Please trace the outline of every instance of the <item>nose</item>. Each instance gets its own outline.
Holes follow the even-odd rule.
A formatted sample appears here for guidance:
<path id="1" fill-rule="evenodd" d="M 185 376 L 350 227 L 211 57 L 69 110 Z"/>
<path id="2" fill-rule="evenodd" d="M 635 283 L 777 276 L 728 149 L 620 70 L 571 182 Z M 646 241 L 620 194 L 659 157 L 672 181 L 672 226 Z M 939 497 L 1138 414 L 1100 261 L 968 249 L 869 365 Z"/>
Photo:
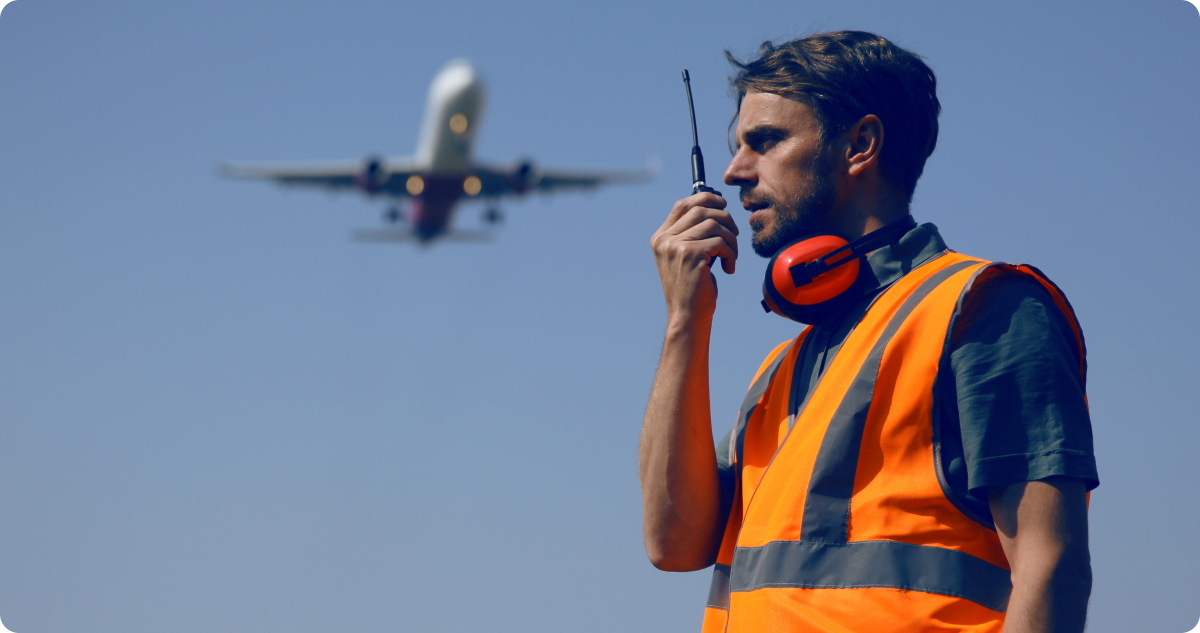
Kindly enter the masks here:
<path id="1" fill-rule="evenodd" d="M 751 188 L 757 183 L 757 177 L 754 159 L 744 145 L 737 150 L 724 174 L 723 180 L 725 184 L 745 188 Z"/>

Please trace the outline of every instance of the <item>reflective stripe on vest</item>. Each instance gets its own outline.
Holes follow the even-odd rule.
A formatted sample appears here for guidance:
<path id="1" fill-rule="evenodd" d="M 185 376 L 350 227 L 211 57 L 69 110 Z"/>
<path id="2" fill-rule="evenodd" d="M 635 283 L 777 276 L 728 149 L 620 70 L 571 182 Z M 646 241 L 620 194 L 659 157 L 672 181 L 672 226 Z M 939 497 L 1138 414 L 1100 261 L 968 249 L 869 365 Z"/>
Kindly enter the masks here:
<path id="1" fill-rule="evenodd" d="M 965 598 L 998 612 L 1004 611 L 1011 591 L 1009 571 L 956 550 L 890 541 L 874 541 L 831 543 L 802 541 L 776 541 L 760 547 L 738 549 L 732 573 L 726 571 L 730 592 L 740 592 L 772 587 L 823 588 L 892 588 Z"/>
<path id="2" fill-rule="evenodd" d="M 738 530 L 741 520 L 740 472 L 731 512 L 726 527 L 712 578 L 703 624 L 702 633 L 720 633 L 725 630 L 730 592 L 730 572 Z M 768 393 L 777 373 L 789 358 L 794 365 L 795 355 L 790 353 L 793 348 L 798 350 L 807 333 L 807 329 L 794 341 L 785 342 L 774 349 L 764 362 L 743 401 L 728 447 L 730 464 L 737 465 L 739 459 L 741 431 L 759 403 Z"/>
<path id="3" fill-rule="evenodd" d="M 1069 305 L 1057 288 L 1032 267 L 995 264 L 949 252 L 908 273 L 878 298 L 838 350 L 802 409 L 790 402 L 794 363 L 810 330 L 769 358 L 746 399 L 730 442 L 738 476 L 735 500 L 723 540 L 706 611 L 704 631 L 814 630 L 827 631 L 902 631 L 936 629 L 1000 631 L 1011 586 L 1007 562 L 992 526 L 962 513 L 945 483 L 934 440 L 935 385 L 940 371 L 947 371 L 952 325 L 975 277 L 986 268 L 998 267 L 1034 277 L 1051 293 L 1076 335 L 1081 369 L 1086 367 L 1082 336 Z"/>

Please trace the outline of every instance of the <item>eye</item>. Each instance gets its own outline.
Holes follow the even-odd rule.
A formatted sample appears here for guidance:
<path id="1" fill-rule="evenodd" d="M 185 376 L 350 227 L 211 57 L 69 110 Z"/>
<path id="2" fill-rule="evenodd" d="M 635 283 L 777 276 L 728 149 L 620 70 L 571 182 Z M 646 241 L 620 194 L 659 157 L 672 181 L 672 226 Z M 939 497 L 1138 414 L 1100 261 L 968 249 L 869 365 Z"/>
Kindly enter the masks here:
<path id="1" fill-rule="evenodd" d="M 765 153 L 779 144 L 786 136 L 775 130 L 760 130 L 746 136 L 746 146 L 753 152 L 759 154 Z"/>

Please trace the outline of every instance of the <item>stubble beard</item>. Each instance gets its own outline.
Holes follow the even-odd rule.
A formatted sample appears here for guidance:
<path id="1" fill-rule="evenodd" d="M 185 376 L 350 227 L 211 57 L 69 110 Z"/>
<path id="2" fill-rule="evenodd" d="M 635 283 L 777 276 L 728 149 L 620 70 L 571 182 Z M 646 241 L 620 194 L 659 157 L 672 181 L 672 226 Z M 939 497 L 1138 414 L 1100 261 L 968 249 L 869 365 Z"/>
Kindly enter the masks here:
<path id="1" fill-rule="evenodd" d="M 831 170 L 832 154 L 823 151 L 814 158 L 810 171 L 810 185 L 808 193 L 798 200 L 777 200 L 769 196 L 756 193 L 754 189 L 742 190 L 740 196 L 743 206 L 768 204 L 774 212 L 774 224 L 768 231 L 763 220 L 750 221 L 753 232 L 751 243 L 754 251 L 761 257 L 770 258 L 789 243 L 807 234 L 828 229 L 829 219 L 836 197 Z"/>

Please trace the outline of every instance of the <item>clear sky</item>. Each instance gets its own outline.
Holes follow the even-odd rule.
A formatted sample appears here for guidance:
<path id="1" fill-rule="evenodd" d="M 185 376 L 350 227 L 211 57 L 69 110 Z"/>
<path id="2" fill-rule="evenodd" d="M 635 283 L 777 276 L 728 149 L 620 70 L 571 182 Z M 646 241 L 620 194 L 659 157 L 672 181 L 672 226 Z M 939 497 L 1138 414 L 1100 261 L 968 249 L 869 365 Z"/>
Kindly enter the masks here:
<path id="1" fill-rule="evenodd" d="M 1065 290 L 1083 322 L 1090 360 L 1089 389 L 1101 481 L 1090 502 L 1094 579 L 1091 632 L 1186 632 L 1200 616 L 1196 294 L 1200 13 L 1184 0 L 1036 2 L 504 2 L 16 0 L 0 15 L 0 619 L 17 633 L 251 631 L 698 631 L 710 573 L 668 574 L 652 569 L 642 549 L 635 445 L 666 319 L 648 241 L 675 199 L 689 192 L 687 112 L 679 69 L 690 68 L 710 176 L 726 166 L 725 127 L 732 112 L 723 48 L 746 57 L 763 41 L 835 29 L 873 30 L 926 57 L 941 84 L 941 136 L 912 204 L 917 220 L 936 222 L 951 247 L 972 255 L 1037 265 Z M 577 168 L 636 168 L 658 155 L 663 171 L 649 184 L 508 203 L 508 221 L 493 244 L 444 244 L 430 249 L 351 243 L 350 230 L 379 224 L 382 203 L 217 177 L 218 161 L 332 159 L 411 153 L 430 80 L 446 60 L 473 59 L 488 86 L 477 156 Z M 799 330 L 758 307 L 763 262 L 745 249 L 736 276 L 723 276 L 712 351 L 714 429 L 723 435 L 762 356 Z M 467 206 L 458 223 L 477 226 L 480 208 Z"/>

